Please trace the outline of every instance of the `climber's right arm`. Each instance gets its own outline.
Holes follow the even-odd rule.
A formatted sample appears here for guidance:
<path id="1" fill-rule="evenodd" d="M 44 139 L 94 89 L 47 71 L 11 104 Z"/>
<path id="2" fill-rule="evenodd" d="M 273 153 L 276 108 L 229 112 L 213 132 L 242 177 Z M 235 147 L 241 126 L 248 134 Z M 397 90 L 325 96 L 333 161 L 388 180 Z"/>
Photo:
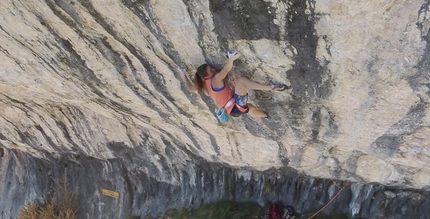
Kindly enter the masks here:
<path id="1" fill-rule="evenodd" d="M 187 75 L 187 73 L 185 69 L 179 69 L 181 68 L 177 69 L 181 72 L 183 77 L 188 91 L 191 92 L 196 92 L 198 90 L 197 87 L 196 83 L 192 84 L 190 80 Z"/>

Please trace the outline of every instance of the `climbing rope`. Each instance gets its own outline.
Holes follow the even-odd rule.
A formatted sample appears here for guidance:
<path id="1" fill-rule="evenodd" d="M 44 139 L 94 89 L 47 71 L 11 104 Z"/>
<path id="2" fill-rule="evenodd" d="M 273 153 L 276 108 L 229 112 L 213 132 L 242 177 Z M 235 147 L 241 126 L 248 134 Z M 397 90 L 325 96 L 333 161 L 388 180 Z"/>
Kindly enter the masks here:
<path id="1" fill-rule="evenodd" d="M 337 196 L 341 193 L 343 189 L 349 185 L 349 183 L 347 183 L 342 187 L 340 187 L 331 177 L 330 179 L 335 186 L 339 189 L 340 189 L 336 194 L 330 201 L 314 214 L 310 217 L 307 219 L 310 219 L 314 217 L 326 208 Z M 272 133 L 278 137 L 280 141 L 291 147 L 292 151 L 293 150 L 295 149 L 290 145 L 284 141 L 284 139 L 279 136 L 276 132 L 269 128 L 269 126 L 264 123 L 264 122 L 260 120 L 261 123 Z M 303 154 L 303 156 L 304 156 L 312 160 L 314 160 L 318 162 L 314 165 L 317 165 L 320 161 L 320 159 L 317 160 L 311 157 L 307 156 Z"/>
<path id="2" fill-rule="evenodd" d="M 330 201 L 319 210 L 314 214 L 310 217 L 307 219 L 310 219 L 314 217 L 318 214 L 328 206 L 342 191 L 345 187 L 349 185 L 349 183 L 346 183 L 348 184 L 344 184 L 346 185 L 342 187 Z"/>

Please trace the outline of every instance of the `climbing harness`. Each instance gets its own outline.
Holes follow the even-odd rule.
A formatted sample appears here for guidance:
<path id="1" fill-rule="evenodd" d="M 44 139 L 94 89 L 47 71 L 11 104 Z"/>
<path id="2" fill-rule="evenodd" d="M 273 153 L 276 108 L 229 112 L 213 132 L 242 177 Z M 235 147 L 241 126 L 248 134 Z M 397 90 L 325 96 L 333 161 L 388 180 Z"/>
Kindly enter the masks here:
<path id="1" fill-rule="evenodd" d="M 226 111 L 226 109 L 230 107 L 233 104 L 235 104 L 234 98 L 232 98 L 226 103 L 224 107 L 220 108 L 216 111 L 216 113 L 218 120 L 222 123 L 227 123 L 229 121 L 229 117 Z"/>

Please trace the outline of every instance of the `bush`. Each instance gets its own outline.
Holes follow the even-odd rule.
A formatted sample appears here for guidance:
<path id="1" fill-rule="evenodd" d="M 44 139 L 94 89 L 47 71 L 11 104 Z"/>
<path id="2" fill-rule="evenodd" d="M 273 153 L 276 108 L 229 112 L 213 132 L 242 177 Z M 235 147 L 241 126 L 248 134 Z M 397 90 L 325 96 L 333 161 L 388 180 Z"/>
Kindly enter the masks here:
<path id="1" fill-rule="evenodd" d="M 78 219 L 78 210 L 77 193 L 70 191 L 68 184 L 65 176 L 58 185 L 56 190 L 52 192 L 48 199 L 47 203 L 44 205 L 39 205 L 35 203 L 31 203 L 21 208 L 19 214 L 18 219 Z"/>

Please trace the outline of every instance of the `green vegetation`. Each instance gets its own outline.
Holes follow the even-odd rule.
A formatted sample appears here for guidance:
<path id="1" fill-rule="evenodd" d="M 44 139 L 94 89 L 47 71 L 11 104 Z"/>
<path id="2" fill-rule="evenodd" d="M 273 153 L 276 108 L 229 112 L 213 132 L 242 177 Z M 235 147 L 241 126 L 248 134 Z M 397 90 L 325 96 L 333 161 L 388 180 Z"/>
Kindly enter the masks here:
<path id="1" fill-rule="evenodd" d="M 166 213 L 162 218 L 179 219 L 227 219 L 243 219 L 256 218 L 263 213 L 263 209 L 256 203 L 251 202 L 241 203 L 237 203 L 229 201 L 223 201 L 225 202 L 220 202 L 203 206 L 201 208 L 194 210 L 186 208 L 179 210 L 173 210 Z"/>
<path id="2" fill-rule="evenodd" d="M 312 218 L 313 219 L 348 219 L 348 217 L 344 215 L 326 215 L 322 213 L 319 214 Z M 304 215 L 298 218 L 301 219 L 309 218 L 315 213 L 309 213 Z"/>
<path id="3" fill-rule="evenodd" d="M 178 210 L 171 210 L 166 213 L 161 217 L 157 217 L 157 219 L 259 219 L 261 215 L 265 212 L 267 213 L 268 209 L 263 208 L 256 203 L 253 202 L 239 203 L 228 201 L 224 201 L 206 205 L 199 208 L 195 210 L 189 208 L 185 208 Z M 348 217 L 344 215 L 327 215 L 320 213 L 313 217 L 313 219 L 347 219 Z M 315 212 L 302 215 L 297 215 L 295 219 L 306 219 L 313 215 Z M 153 219 L 155 218 L 148 217 L 144 219 Z"/>

